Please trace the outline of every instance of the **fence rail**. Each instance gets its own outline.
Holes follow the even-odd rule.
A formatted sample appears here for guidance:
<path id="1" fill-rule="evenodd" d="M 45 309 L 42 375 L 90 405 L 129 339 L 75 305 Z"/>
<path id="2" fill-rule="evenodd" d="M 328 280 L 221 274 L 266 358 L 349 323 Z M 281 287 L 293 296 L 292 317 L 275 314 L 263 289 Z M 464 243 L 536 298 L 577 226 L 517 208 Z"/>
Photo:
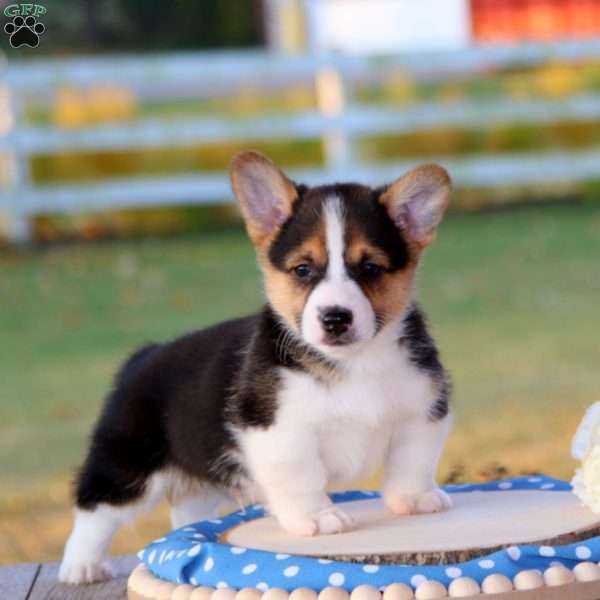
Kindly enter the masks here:
<path id="1" fill-rule="evenodd" d="M 401 73 L 420 79 L 440 79 L 501 68 L 539 64 L 550 60 L 575 61 L 600 58 L 600 40 L 551 44 L 531 44 L 508 48 L 486 47 L 457 51 L 376 58 L 329 56 L 288 57 L 261 52 L 208 54 L 204 53 L 11 62 L 5 65 L 0 74 L 16 108 L 31 100 L 41 104 L 52 102 L 56 91 L 63 86 L 89 87 L 104 83 L 125 85 L 142 100 L 198 98 L 232 94 L 247 85 L 264 89 L 279 89 L 302 82 L 316 86 L 318 97 L 321 74 L 328 73 L 328 86 L 339 98 L 337 107 L 291 114 L 267 114 L 254 118 L 203 118 L 151 119 L 70 130 L 49 126 L 32 126 L 25 123 L 20 110 L 13 110 L 13 126 L 0 139 L 0 153 L 12 158 L 12 183 L 0 196 L 0 209 L 10 214 L 13 239 L 28 239 L 30 217 L 41 212 L 75 212 L 83 210 L 194 202 L 213 203 L 226 201 L 231 195 L 226 175 L 211 172 L 167 177 L 106 179 L 86 184 L 37 185 L 29 175 L 32 156 L 68 151 L 127 150 L 197 145 L 226 141 L 252 142 L 274 139 L 323 139 L 326 163 L 320 168 L 292 171 L 292 175 L 308 183 L 348 179 L 375 184 L 394 178 L 420 160 L 363 163 L 355 159 L 354 142 L 368 136 L 410 133 L 437 127 L 482 127 L 503 123 L 543 123 L 600 119 L 600 95 L 579 95 L 557 101 L 539 99 L 516 102 L 503 99 L 483 101 L 461 101 L 453 104 L 423 103 L 397 109 L 360 104 L 352 93 L 355 86 Z M 459 186 L 473 186 L 585 180 L 600 176 L 600 147 L 583 152 L 439 157 Z"/>

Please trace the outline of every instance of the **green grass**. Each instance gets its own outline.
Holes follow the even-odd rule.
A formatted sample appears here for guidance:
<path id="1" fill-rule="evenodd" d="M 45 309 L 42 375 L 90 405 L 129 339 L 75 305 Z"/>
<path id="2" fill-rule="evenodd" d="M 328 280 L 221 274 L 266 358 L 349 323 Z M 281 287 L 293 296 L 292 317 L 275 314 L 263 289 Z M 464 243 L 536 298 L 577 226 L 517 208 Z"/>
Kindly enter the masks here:
<path id="1" fill-rule="evenodd" d="M 456 427 L 443 462 L 443 476 L 460 466 L 466 477 L 476 477 L 496 461 L 512 472 L 539 470 L 568 478 L 573 466 L 568 455 L 568 441 L 586 405 L 600 398 L 598 335 L 600 331 L 600 204 L 554 205 L 448 216 L 419 273 L 421 302 L 425 307 L 455 384 Z M 0 335 L 0 486 L 11 505 L 0 504 L 0 529 L 3 505 L 13 525 L 29 518 L 29 505 L 37 498 L 55 497 L 56 517 L 68 522 L 66 477 L 81 459 L 86 437 L 116 367 L 136 346 L 150 340 L 163 340 L 207 324 L 254 310 L 263 300 L 252 248 L 241 229 L 207 235 L 67 246 L 0 255 Z M 26 549 L 9 555 L 34 559 Z M 55 555 L 59 539 L 46 554 Z M 30 551 L 39 553 L 40 537 Z"/>

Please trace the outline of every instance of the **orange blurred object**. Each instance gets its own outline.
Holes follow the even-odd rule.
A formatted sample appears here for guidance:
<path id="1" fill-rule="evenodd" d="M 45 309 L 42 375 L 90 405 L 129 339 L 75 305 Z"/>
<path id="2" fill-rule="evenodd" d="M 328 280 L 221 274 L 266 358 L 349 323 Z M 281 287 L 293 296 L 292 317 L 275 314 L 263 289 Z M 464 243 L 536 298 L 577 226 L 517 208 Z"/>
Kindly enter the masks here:
<path id="1" fill-rule="evenodd" d="M 565 39 L 581 39 L 600 36 L 600 0 L 471 0 L 471 20 L 472 36 L 475 41 L 487 43 L 506 43 L 518 41 L 547 41 Z"/>

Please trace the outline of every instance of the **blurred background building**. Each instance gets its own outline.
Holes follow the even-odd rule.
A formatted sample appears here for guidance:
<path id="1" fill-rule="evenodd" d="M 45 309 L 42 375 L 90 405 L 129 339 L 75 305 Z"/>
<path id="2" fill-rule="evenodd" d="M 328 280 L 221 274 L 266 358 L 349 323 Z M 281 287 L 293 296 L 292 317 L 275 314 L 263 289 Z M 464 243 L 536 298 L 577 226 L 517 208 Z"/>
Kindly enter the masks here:
<path id="1" fill-rule="evenodd" d="M 298 181 L 312 183 L 346 179 L 382 185 L 421 161 L 438 161 L 450 171 L 456 187 L 450 212 L 420 274 L 420 295 L 455 381 L 456 426 L 439 473 L 444 482 L 541 471 L 568 479 L 573 469 L 567 447 L 585 406 L 598 399 L 600 276 L 600 0 L 217 0 L 158 2 L 143 0 L 40 0 L 38 20 L 45 28 L 36 47 L 11 45 L 10 33 L 0 32 L 0 563 L 58 558 L 70 525 L 69 480 L 83 453 L 85 440 L 118 364 L 137 346 L 251 311 L 264 301 L 253 254 L 233 204 L 226 170 L 233 153 L 251 147 L 267 153 Z M 164 511 L 120 536 L 116 551 L 132 552 L 162 532 L 167 525 Z M 26 6 L 1 0 L 2 29 Z"/>

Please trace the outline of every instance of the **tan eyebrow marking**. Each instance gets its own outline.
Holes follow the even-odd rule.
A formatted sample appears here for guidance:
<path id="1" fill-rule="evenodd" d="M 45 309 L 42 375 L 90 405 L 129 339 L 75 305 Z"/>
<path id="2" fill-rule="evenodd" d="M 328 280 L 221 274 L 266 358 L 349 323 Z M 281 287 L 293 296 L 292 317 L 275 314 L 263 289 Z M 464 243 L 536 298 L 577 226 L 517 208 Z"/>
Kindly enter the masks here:
<path id="1" fill-rule="evenodd" d="M 387 254 L 380 249 L 370 244 L 365 239 L 357 239 L 356 241 L 352 240 L 347 246 L 346 251 L 346 261 L 350 264 L 357 264 L 365 260 L 368 260 L 376 263 L 387 270 L 390 266 L 390 260 Z"/>
<path id="2" fill-rule="evenodd" d="M 296 265 L 308 259 L 319 266 L 324 267 L 327 262 L 327 253 L 324 228 L 320 226 L 311 237 L 305 240 L 298 247 L 293 249 L 288 255 L 285 260 L 285 269 L 291 269 Z"/>

